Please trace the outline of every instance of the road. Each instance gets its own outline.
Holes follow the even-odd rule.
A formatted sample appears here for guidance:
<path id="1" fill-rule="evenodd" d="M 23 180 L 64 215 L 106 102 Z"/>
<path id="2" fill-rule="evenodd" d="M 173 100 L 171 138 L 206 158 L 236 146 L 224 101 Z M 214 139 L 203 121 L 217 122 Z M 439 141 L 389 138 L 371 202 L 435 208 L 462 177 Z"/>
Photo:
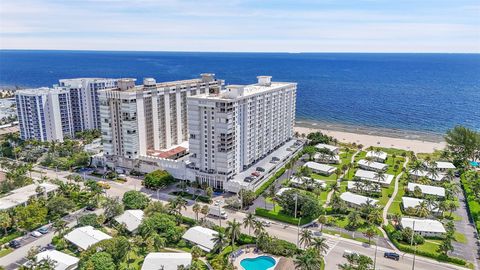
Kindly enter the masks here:
<path id="1" fill-rule="evenodd" d="M 326 269 L 338 269 L 337 264 L 342 263 L 347 261 L 342 257 L 344 249 L 350 250 L 373 257 L 375 249 L 374 246 L 369 246 L 363 243 L 352 240 L 339 237 L 332 235 L 324 234 L 330 247 L 325 257 L 326 263 Z M 154 200 L 166 201 L 173 196 L 163 193 L 159 193 L 142 188 L 138 180 L 129 177 L 126 183 L 109 182 L 111 187 L 107 192 L 107 196 L 116 196 L 121 197 L 126 191 L 133 190 L 139 190 L 146 193 Z M 401 260 L 397 262 L 382 257 L 383 252 L 392 250 L 379 247 L 377 260 L 376 269 L 410 269 L 413 262 L 413 255 L 409 254 L 402 254 Z M 293 243 L 297 243 L 298 230 L 297 227 L 278 222 L 274 222 L 267 230 L 270 235 Z M 5 265 L 4 262 L 15 262 L 26 255 L 31 246 L 41 245 L 45 245 L 49 243 L 53 237 L 53 232 L 39 239 L 31 244 L 16 250 L 12 253 L 0 259 L 0 265 Z M 438 270 L 465 269 L 464 268 L 434 261 L 430 259 L 416 256 L 415 269 L 422 270 L 429 270 L 433 269 Z M 228 220 L 207 218 L 214 222 L 224 227 L 228 221 L 236 220 L 241 222 L 247 214 L 231 210 L 226 210 L 228 216 Z M 188 207 L 182 213 L 185 217 L 195 218 L 195 214 L 192 209 L 194 201 L 188 201 Z M 57 174 L 55 171 L 48 170 L 44 170 L 47 176 L 55 178 Z M 58 177 L 63 180 L 69 173 L 63 172 L 59 172 Z M 248 233 L 248 229 L 242 227 L 242 233 Z M 71 226 L 75 225 L 72 221 Z M 87 177 L 94 179 L 96 177 Z"/>

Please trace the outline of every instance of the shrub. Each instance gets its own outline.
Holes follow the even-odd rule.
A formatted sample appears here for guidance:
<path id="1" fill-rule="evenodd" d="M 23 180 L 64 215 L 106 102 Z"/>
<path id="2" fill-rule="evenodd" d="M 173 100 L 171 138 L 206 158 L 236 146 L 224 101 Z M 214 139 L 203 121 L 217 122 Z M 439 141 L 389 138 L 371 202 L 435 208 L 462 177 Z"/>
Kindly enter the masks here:
<path id="1" fill-rule="evenodd" d="M 258 197 L 261 194 L 277 179 L 286 171 L 285 167 L 283 167 L 273 175 L 270 179 L 260 186 L 260 188 L 255 191 L 255 195 Z"/>
<path id="2" fill-rule="evenodd" d="M 264 217 L 269 219 L 276 220 L 294 225 L 298 225 L 299 219 L 294 219 L 296 218 L 280 213 L 274 213 L 262 208 L 257 208 L 254 213 L 258 216 Z M 302 218 L 300 225 L 303 225 L 308 223 L 312 221 L 312 219 L 310 218 Z"/>
<path id="3" fill-rule="evenodd" d="M 156 170 L 146 175 L 144 180 L 143 183 L 145 187 L 153 189 L 157 189 L 175 182 L 175 180 L 173 176 L 166 171 L 162 170 Z"/>
<path id="4" fill-rule="evenodd" d="M 126 209 L 145 209 L 148 205 L 150 200 L 146 195 L 141 192 L 133 190 L 132 190 L 125 193 L 124 193 L 122 201 L 125 206 Z"/>

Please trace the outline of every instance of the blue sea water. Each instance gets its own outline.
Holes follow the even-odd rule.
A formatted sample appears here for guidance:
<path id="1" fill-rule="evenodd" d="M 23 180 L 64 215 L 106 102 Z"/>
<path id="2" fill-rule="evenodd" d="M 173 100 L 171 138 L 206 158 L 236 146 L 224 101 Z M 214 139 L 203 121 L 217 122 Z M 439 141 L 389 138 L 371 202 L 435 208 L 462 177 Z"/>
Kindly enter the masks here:
<path id="1" fill-rule="evenodd" d="M 203 53 L 159 52 L 48 51 L 22 51 L 0 50 L 0 86 L 16 86 L 29 87 L 50 86 L 63 78 L 86 77 L 134 77 L 140 81 L 145 77 L 153 77 L 160 81 L 176 80 L 198 77 L 200 73 L 209 72 L 231 84 L 242 84 L 255 83 L 257 75 L 271 75 L 276 81 L 292 81 L 298 83 L 297 102 L 297 119 L 342 125 L 413 131 L 440 134 L 460 123 L 480 131 L 480 54 L 370 54 L 348 53 Z"/>

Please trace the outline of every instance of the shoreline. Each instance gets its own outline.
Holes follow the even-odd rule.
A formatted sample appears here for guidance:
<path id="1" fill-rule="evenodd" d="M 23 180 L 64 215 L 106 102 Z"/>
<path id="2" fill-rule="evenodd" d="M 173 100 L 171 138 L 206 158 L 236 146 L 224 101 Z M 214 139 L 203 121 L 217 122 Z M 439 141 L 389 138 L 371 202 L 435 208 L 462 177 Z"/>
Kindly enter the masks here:
<path id="1" fill-rule="evenodd" d="M 390 130 L 377 128 L 359 127 L 309 121 L 296 121 L 294 129 L 296 132 L 308 134 L 312 132 L 319 131 L 329 136 L 336 138 L 339 142 L 350 143 L 363 144 L 365 148 L 370 146 L 374 146 L 390 148 L 397 148 L 415 152 L 418 153 L 428 153 L 445 148 L 446 144 L 441 135 L 418 132 L 410 132 L 402 130 Z"/>

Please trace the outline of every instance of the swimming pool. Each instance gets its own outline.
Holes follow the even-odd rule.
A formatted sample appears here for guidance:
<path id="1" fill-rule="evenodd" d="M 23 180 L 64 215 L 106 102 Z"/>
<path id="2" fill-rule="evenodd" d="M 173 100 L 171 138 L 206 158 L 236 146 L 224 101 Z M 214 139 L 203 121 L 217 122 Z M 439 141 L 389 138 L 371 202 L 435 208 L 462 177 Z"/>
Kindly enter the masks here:
<path id="1" fill-rule="evenodd" d="M 479 167 L 479 163 L 475 161 L 470 161 L 470 165 L 474 167 Z"/>
<path id="2" fill-rule="evenodd" d="M 269 256 L 258 256 L 260 257 L 253 258 L 243 259 L 240 263 L 244 270 L 267 270 L 274 267 L 276 263 L 275 259 Z"/>

